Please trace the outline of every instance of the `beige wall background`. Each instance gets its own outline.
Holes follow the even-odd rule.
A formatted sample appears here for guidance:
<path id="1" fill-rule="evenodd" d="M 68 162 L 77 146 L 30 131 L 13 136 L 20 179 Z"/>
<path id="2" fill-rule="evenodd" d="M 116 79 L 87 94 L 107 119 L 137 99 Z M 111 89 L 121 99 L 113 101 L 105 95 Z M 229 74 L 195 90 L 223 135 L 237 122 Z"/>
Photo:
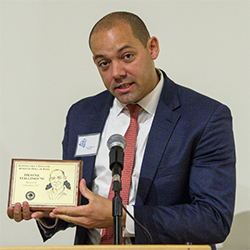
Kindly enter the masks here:
<path id="1" fill-rule="evenodd" d="M 9 220 L 6 215 L 11 159 L 16 158 L 51 159 L 61 159 L 61 144 L 65 122 L 66 113 L 71 104 L 82 98 L 102 91 L 104 87 L 92 60 L 88 45 L 88 35 L 94 23 L 107 13 L 118 10 L 124 10 L 136 13 L 145 21 L 151 34 L 159 37 L 161 49 L 160 55 L 156 62 L 156 66 L 165 70 L 174 81 L 221 101 L 229 106 L 232 112 L 237 153 L 237 192 L 234 222 L 230 236 L 224 243 L 217 245 L 221 249 L 250 249 L 250 100 L 250 2 L 238 0 L 201 0 L 197 1 L 159 0 L 116 0 L 48 1 L 36 0 L 24 1 L 0 0 L 1 18 L 1 107 L 0 184 L 1 201 L 0 206 L 0 246 L 35 245 L 43 245 L 34 221 L 26 221 L 19 223 Z M 73 245 L 74 228 L 58 234 L 44 244 L 48 245 Z"/>

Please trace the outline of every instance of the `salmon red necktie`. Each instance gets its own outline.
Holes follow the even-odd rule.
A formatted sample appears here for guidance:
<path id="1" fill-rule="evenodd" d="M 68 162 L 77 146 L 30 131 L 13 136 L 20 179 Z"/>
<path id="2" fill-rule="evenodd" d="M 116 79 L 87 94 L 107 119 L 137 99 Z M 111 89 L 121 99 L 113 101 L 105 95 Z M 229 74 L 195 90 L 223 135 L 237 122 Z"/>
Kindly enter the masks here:
<path id="1" fill-rule="evenodd" d="M 129 104 L 127 107 L 130 113 L 130 123 L 124 137 L 125 137 L 127 145 L 124 151 L 124 168 L 121 175 L 122 189 L 120 194 L 122 199 L 122 203 L 125 205 L 129 204 L 128 203 L 129 193 L 131 181 L 131 177 L 133 169 L 135 154 L 135 150 L 137 134 L 138 126 L 138 113 L 140 106 L 136 104 L 136 105 Z M 113 244 L 113 227 L 108 227 L 110 228 L 104 228 L 102 234 L 101 240 L 101 244 Z M 110 190 L 109 192 L 108 199 L 112 200 L 114 193 L 112 189 L 112 182 L 111 184 Z M 124 245 L 124 238 L 122 238 L 122 241 Z"/>

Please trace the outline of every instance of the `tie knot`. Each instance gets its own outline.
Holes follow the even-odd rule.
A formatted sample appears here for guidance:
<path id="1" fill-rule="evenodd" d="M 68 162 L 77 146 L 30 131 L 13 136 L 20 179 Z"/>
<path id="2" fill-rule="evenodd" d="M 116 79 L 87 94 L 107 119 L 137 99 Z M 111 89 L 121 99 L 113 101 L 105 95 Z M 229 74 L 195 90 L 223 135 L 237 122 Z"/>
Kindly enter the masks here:
<path id="1" fill-rule="evenodd" d="M 133 118 L 137 119 L 138 117 L 138 113 L 140 106 L 137 104 L 128 104 L 127 107 L 130 113 L 130 117 Z"/>

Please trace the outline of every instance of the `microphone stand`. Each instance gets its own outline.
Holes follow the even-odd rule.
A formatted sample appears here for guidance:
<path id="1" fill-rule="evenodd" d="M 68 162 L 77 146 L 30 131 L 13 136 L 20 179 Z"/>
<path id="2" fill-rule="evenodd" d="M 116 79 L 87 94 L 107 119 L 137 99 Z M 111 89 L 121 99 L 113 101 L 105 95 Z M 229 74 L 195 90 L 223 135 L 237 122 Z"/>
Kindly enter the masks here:
<path id="1" fill-rule="evenodd" d="M 113 223 L 113 227 L 114 245 L 121 245 L 122 243 L 122 225 L 121 221 L 122 215 L 122 199 L 120 196 L 120 191 L 122 190 L 121 177 L 121 172 L 123 169 L 124 151 L 119 147 L 114 146 L 110 151 L 110 168 L 112 172 L 113 186 L 112 190 L 114 191 L 114 196 L 112 200 L 112 207 Z"/>
<path id="2" fill-rule="evenodd" d="M 113 184 L 114 196 L 112 200 L 113 206 L 112 214 L 113 216 L 113 235 L 114 245 L 121 245 L 122 243 L 122 225 L 121 221 L 122 215 L 122 199 L 120 196 L 121 185 L 121 181 L 117 180 L 115 180 L 116 178 L 120 179 L 120 177 L 119 175 L 115 175 L 114 177 L 113 175 Z"/>

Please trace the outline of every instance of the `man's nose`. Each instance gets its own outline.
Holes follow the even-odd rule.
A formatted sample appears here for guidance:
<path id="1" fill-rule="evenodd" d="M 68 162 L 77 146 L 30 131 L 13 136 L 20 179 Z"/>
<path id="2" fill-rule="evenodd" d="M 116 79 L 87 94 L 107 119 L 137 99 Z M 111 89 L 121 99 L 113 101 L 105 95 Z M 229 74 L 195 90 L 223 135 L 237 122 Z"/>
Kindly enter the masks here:
<path id="1" fill-rule="evenodd" d="M 117 62 L 113 62 L 112 65 L 112 75 L 115 80 L 118 80 L 124 77 L 125 75 L 126 77 L 126 72 L 122 64 L 123 63 Z"/>

